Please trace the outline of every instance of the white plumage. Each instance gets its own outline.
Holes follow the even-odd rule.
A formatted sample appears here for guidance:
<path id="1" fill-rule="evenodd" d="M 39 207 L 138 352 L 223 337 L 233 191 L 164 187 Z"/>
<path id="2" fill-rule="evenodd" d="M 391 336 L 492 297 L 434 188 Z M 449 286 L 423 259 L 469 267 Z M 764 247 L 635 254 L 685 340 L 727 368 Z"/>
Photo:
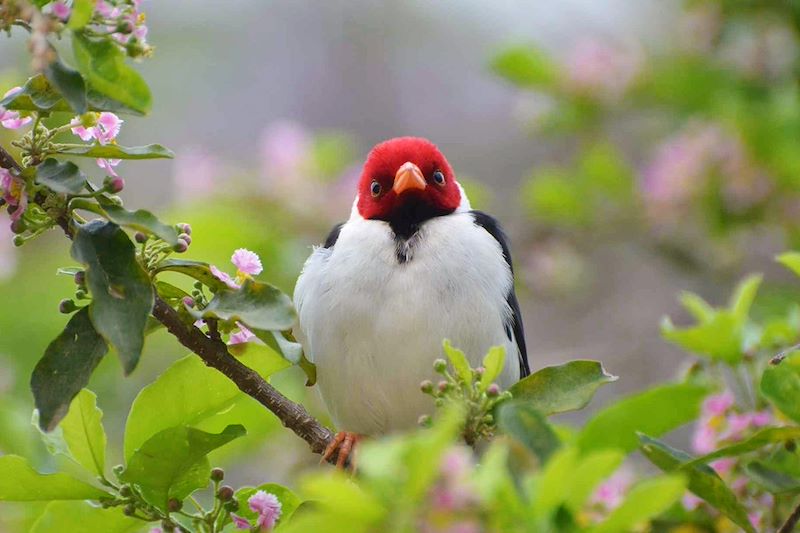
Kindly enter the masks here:
<path id="1" fill-rule="evenodd" d="M 498 240 L 476 222 L 462 189 L 460 206 L 453 213 L 428 219 L 410 239 L 399 243 L 387 221 L 363 219 L 355 204 L 350 218 L 342 227 L 333 247 L 316 247 L 306 263 L 295 289 L 294 299 L 300 320 L 296 333 L 310 359 L 317 365 L 319 390 L 339 429 L 370 435 L 413 427 L 421 414 L 434 412 L 431 399 L 419 391 L 420 381 L 435 378 L 431 363 L 442 355 L 442 341 L 446 338 L 465 352 L 473 365 L 477 367 L 490 346 L 506 345 L 506 367 L 499 381 L 505 387 L 519 379 L 519 354 L 516 341 L 509 338 L 511 310 L 507 299 L 512 287 L 512 272 Z M 398 246 L 404 247 L 405 261 L 398 259 Z"/>

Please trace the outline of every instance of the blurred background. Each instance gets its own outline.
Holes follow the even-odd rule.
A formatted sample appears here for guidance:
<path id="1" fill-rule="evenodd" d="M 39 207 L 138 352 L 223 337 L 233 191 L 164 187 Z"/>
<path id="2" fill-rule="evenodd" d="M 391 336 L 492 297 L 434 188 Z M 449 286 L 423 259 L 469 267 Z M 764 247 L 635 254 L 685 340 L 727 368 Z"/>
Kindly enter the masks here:
<path id="1" fill-rule="evenodd" d="M 659 338 L 659 321 L 665 313 L 685 324 L 676 296 L 689 289 L 720 305 L 746 271 L 765 271 L 768 281 L 757 302 L 756 315 L 784 311 L 800 294 L 771 258 L 800 242 L 800 118 L 797 9 L 790 2 L 626 0 L 539 2 L 458 2 L 340 1 L 176 0 L 145 3 L 155 56 L 139 65 L 154 93 L 154 110 L 148 119 L 126 118 L 119 141 L 126 146 L 159 142 L 178 153 L 175 161 L 124 163 L 118 169 L 128 183 L 123 196 L 128 206 L 153 208 L 163 220 L 192 222 L 194 242 L 188 256 L 226 267 L 233 249 L 244 246 L 261 254 L 267 278 L 289 293 L 312 244 L 321 242 L 332 224 L 347 219 L 362 159 L 374 143 L 399 135 L 425 136 L 439 144 L 477 207 L 498 216 L 511 236 L 532 368 L 578 358 L 600 359 L 621 380 L 599 393 L 590 411 L 621 395 L 677 375 L 687 356 Z M 54 275 L 58 267 L 71 265 L 66 242 L 56 234 L 14 250 L 6 234 L 0 243 L 0 452 L 38 453 L 43 469 L 49 461 L 30 423 L 29 375 L 41 353 L 67 320 L 57 312 L 58 301 L 74 292 L 71 277 Z M 279 428 L 269 414 L 253 404 L 251 436 L 217 457 L 236 472 L 233 482 L 282 481 L 311 459 L 301 442 Z M 125 415 L 136 392 L 184 352 L 168 335 L 150 336 L 141 366 L 125 380 L 114 357 L 106 357 L 90 384 L 105 411 L 113 457 L 118 457 Z M 4 88 L 22 84 L 29 72 L 23 33 L 16 30 L 10 39 L 0 39 L 0 79 Z M 272 379 L 295 399 L 307 394 L 293 369 Z M 85 170 L 100 177 L 92 162 Z"/>

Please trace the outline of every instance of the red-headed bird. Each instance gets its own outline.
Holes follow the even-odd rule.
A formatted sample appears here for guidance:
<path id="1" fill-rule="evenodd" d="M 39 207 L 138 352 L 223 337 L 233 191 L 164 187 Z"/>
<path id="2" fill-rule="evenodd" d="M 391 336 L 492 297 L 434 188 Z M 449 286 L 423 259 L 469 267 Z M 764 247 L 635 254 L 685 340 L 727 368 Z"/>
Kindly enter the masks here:
<path id="1" fill-rule="evenodd" d="M 433 143 L 423 138 L 403 137 L 382 142 L 371 149 L 363 168 L 349 221 L 334 227 L 323 246 L 316 247 L 306 262 L 295 287 L 294 298 L 299 317 L 298 337 L 310 359 L 316 364 L 321 395 L 341 432 L 324 456 L 328 457 L 341 445 L 340 461 L 349 453 L 355 434 L 373 435 L 414 426 L 420 415 L 432 412 L 431 398 L 418 392 L 420 382 L 433 377 L 432 363 L 441 356 L 443 338 L 464 351 L 475 368 L 491 346 L 506 346 L 506 366 L 498 381 L 504 387 L 529 374 L 522 320 L 513 285 L 513 268 L 507 240 L 496 219 L 472 208 L 448 161 Z"/>

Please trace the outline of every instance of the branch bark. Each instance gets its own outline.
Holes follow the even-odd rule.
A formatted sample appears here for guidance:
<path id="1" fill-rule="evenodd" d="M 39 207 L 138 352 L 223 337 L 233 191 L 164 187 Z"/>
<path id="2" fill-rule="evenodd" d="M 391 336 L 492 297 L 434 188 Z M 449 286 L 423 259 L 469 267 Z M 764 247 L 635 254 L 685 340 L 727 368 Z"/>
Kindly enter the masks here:
<path id="1" fill-rule="evenodd" d="M 206 365 L 217 370 L 234 382 L 241 391 L 255 399 L 276 415 L 284 425 L 308 443 L 313 453 L 322 454 L 334 438 L 333 432 L 310 415 L 303 406 L 288 399 L 257 373 L 242 363 L 229 352 L 223 341 L 208 337 L 196 327 L 183 323 L 175 310 L 157 295 L 152 313 L 181 344 L 203 359 Z M 9 152 L 0 145 L 0 167 L 18 172 L 22 169 Z M 74 237 L 68 220 L 65 216 L 56 221 L 69 238 Z M 337 453 L 328 460 L 335 463 Z M 33 201 L 42 202 L 43 198 L 38 198 Z"/>
<path id="2" fill-rule="evenodd" d="M 800 503 L 798 505 L 777 532 L 778 533 L 790 533 L 795 530 L 796 525 L 800 522 Z"/>

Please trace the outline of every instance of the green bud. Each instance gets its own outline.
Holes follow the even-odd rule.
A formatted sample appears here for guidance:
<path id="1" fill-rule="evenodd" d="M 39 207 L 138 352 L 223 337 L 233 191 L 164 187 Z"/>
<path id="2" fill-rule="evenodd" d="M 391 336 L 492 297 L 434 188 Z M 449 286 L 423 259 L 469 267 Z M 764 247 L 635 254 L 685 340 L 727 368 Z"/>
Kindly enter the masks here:
<path id="1" fill-rule="evenodd" d="M 423 415 L 419 417 L 418 421 L 418 425 L 421 427 L 430 427 L 432 423 L 432 418 L 428 415 Z"/>
<path id="2" fill-rule="evenodd" d="M 74 280 L 75 284 L 81 287 L 85 286 L 86 282 L 85 273 L 85 271 L 77 271 L 74 276 Z"/>
<path id="3" fill-rule="evenodd" d="M 70 299 L 63 299 L 59 304 L 59 312 L 63 314 L 68 314 L 74 312 L 77 308 L 74 301 Z"/>
<path id="4" fill-rule="evenodd" d="M 119 465 L 115 465 L 112 469 L 113 474 L 114 473 L 117 478 L 121 475 L 125 468 L 123 464 L 117 464 Z"/>
<path id="5" fill-rule="evenodd" d="M 434 362 L 433 367 L 436 372 L 441 374 L 445 371 L 447 367 L 447 362 L 443 359 L 436 359 Z"/>
<path id="6" fill-rule="evenodd" d="M 450 387 L 450 383 L 446 381 L 440 381 L 437 386 L 438 390 L 443 393 L 448 391 Z"/>
<path id="7" fill-rule="evenodd" d="M 239 504 L 238 500 L 235 499 L 231 499 L 224 504 L 224 508 L 229 512 L 235 512 L 239 510 Z"/>
<path id="8" fill-rule="evenodd" d="M 142 232 L 136 232 L 134 236 L 134 238 L 136 242 L 141 244 L 145 243 L 148 239 L 148 235 Z"/>
<path id="9" fill-rule="evenodd" d="M 436 398 L 435 401 L 435 406 L 441 408 L 439 407 L 443 407 L 445 402 L 443 398 Z"/>
<path id="10" fill-rule="evenodd" d="M 425 380 L 420 383 L 420 389 L 423 393 L 428 394 L 432 393 L 433 389 L 433 383 L 429 380 Z"/>
<path id="11" fill-rule="evenodd" d="M 87 293 L 86 291 L 82 289 L 78 289 L 75 293 L 75 298 L 79 300 L 83 300 L 87 298 Z"/>
<path id="12" fill-rule="evenodd" d="M 231 486 L 224 485 L 218 490 L 217 495 L 218 499 L 223 502 L 227 502 L 233 499 L 234 494 L 234 490 Z"/>
<path id="13" fill-rule="evenodd" d="M 793 440 L 786 440 L 784 444 L 784 448 L 788 451 L 793 453 L 796 449 L 796 442 Z"/>
<path id="14" fill-rule="evenodd" d="M 176 512 L 181 510 L 183 505 L 181 501 L 175 498 L 169 498 L 167 507 L 170 512 Z"/>
<path id="15" fill-rule="evenodd" d="M 16 247 L 21 247 L 25 242 L 25 238 L 20 235 L 15 235 L 13 239 L 13 245 Z"/>
<path id="16" fill-rule="evenodd" d="M 130 497 L 132 494 L 132 490 L 130 486 L 126 484 L 121 486 L 119 492 L 120 496 L 124 497 L 125 498 Z"/>
<path id="17" fill-rule="evenodd" d="M 20 234 L 26 231 L 27 225 L 24 220 L 21 218 L 12 222 L 10 227 L 12 232 L 15 234 Z"/>
<path id="18" fill-rule="evenodd" d="M 128 516 L 130 516 L 134 515 L 136 511 L 136 506 L 132 503 L 128 503 L 123 509 L 123 513 Z"/>
<path id="19" fill-rule="evenodd" d="M 486 390 L 487 397 L 494 398 L 498 397 L 501 391 L 500 387 L 495 383 L 490 384 Z"/>

